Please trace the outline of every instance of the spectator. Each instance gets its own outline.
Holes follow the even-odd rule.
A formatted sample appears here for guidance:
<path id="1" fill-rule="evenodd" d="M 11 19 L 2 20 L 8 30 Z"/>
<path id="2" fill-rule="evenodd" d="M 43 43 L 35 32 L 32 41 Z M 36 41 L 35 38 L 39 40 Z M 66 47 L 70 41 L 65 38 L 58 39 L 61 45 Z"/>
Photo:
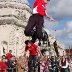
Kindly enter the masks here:
<path id="1" fill-rule="evenodd" d="M 12 56 L 12 50 L 8 50 L 10 51 L 6 54 L 6 57 L 9 61 Z"/>
<path id="2" fill-rule="evenodd" d="M 54 44 L 54 47 L 57 57 L 59 57 L 58 46 L 56 41 L 52 44 Z"/>
<path id="3" fill-rule="evenodd" d="M 70 72 L 68 70 L 68 66 L 69 64 L 66 58 L 63 56 L 60 63 L 61 68 L 61 72 Z"/>
<path id="4" fill-rule="evenodd" d="M 18 72 L 24 72 L 24 68 L 25 64 L 24 57 L 20 57 L 17 61 L 17 64 Z"/>
<path id="5" fill-rule="evenodd" d="M 7 69 L 8 67 L 5 62 L 6 62 L 6 56 L 5 59 L 3 54 L 2 59 L 0 62 L 0 72 L 8 72 Z"/>
<path id="6" fill-rule="evenodd" d="M 45 58 L 44 56 L 41 60 L 40 71 L 40 72 L 44 72 L 45 66 L 46 66 L 45 63 Z"/>
<path id="7" fill-rule="evenodd" d="M 9 67 L 8 72 L 16 72 L 16 67 L 15 56 L 13 56 L 10 58 L 11 59 L 7 61 L 8 69 Z"/>
<path id="8" fill-rule="evenodd" d="M 72 71 L 72 58 L 71 58 L 69 66 L 70 70 L 69 68 L 70 72 Z"/>
<path id="9" fill-rule="evenodd" d="M 50 69 L 52 69 L 51 66 L 51 60 L 52 59 L 48 58 L 48 64 L 49 72 L 53 71 Z"/>
<path id="10" fill-rule="evenodd" d="M 48 57 L 46 55 L 44 58 L 45 63 L 44 61 L 44 66 L 45 64 L 43 72 L 49 72 L 49 66 Z"/>
<path id="11" fill-rule="evenodd" d="M 5 59 L 7 57 L 4 55 L 2 55 L 2 59 Z"/>
<path id="12" fill-rule="evenodd" d="M 58 72 L 59 64 L 59 63 L 54 56 L 52 56 L 51 61 L 51 68 L 52 68 L 51 72 Z"/>

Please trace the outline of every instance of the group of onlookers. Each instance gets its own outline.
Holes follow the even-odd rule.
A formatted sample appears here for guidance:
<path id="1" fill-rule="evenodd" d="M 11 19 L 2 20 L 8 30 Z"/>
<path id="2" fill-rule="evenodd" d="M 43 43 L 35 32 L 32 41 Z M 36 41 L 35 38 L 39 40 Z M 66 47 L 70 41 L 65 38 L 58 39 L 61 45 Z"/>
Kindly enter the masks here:
<path id="1" fill-rule="evenodd" d="M 37 63 L 36 61 L 35 64 L 34 63 L 32 68 L 31 71 L 32 72 L 71 72 L 72 68 L 72 62 L 71 58 L 70 61 L 64 56 L 57 58 L 59 57 L 51 56 L 52 57 L 46 56 L 41 56 L 37 57 L 37 61 L 36 59 Z M 6 55 L 3 55 L 0 61 L 0 72 L 30 72 L 27 70 L 31 68 L 31 67 L 30 68 L 28 67 L 29 61 L 29 57 L 23 57 L 25 56 L 21 57 L 20 57 L 16 59 L 17 58 L 10 53 L 12 53 L 11 49 Z M 32 69 L 34 69 L 34 66 L 36 70 L 34 71 Z M 32 66 L 33 61 L 31 64 L 30 67 L 31 65 Z"/>
<path id="2" fill-rule="evenodd" d="M 69 64 L 71 64 L 67 59 L 65 56 L 60 57 L 62 58 L 57 58 L 53 56 L 50 58 L 42 58 L 40 68 L 40 72 L 71 72 L 70 69 L 71 69 L 71 65 Z"/>
<path id="3" fill-rule="evenodd" d="M 14 56 L 11 54 L 12 52 L 10 49 L 9 52 L 5 55 L 2 56 L 0 62 L 0 72 L 16 72 L 16 60 L 15 56 Z"/>
<path id="4" fill-rule="evenodd" d="M 40 48 L 36 44 L 32 42 L 32 40 L 26 40 L 25 43 L 27 45 L 25 46 L 25 52 L 24 52 L 24 56 L 26 56 L 26 52 L 29 51 L 28 72 L 32 72 L 33 71 L 33 72 L 36 72 L 37 71 L 37 65 L 38 65 L 38 72 L 49 72 L 50 71 L 50 72 L 59 72 L 60 71 L 60 72 L 70 72 L 69 63 L 66 57 L 64 56 L 63 57 L 59 57 L 59 55 L 57 55 L 57 57 L 54 56 L 50 57 L 47 55 L 45 56 L 43 54 L 40 50 Z M 40 55 L 38 59 L 38 53 Z M 56 44 L 56 43 L 55 44 Z M 57 46 L 57 45 L 56 45 Z M 56 50 L 57 51 L 57 50 Z M 57 52 L 58 53 L 58 52 Z M 49 57 L 49 58 L 48 57 Z"/>
<path id="5" fill-rule="evenodd" d="M 51 56 L 51 58 L 49 58 L 48 56 L 39 57 L 36 64 L 36 67 L 35 67 L 35 65 L 33 65 L 33 68 L 31 69 L 31 72 L 72 72 L 72 62 L 67 59 L 65 56 L 59 57 L 58 59 L 57 57 L 54 56 Z M 28 69 L 28 64 L 26 63 L 26 65 L 25 68 L 27 68 Z M 36 70 L 34 70 L 34 67 L 36 68 Z M 26 72 L 29 72 L 29 71 L 26 71 Z M 29 58 L 28 59 L 29 60 Z M 25 63 L 24 64 L 25 64 Z M 32 66 L 32 65 L 31 66 Z M 31 67 L 30 67 L 31 68 Z M 32 69 L 33 69 L 33 70 Z"/>

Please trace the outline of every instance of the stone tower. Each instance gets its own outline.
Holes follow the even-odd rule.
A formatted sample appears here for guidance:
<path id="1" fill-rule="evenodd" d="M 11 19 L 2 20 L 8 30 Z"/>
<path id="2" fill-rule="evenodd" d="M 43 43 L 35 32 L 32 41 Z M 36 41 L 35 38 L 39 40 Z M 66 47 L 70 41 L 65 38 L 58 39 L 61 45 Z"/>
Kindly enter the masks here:
<path id="1" fill-rule="evenodd" d="M 24 47 L 24 41 L 28 38 L 26 37 L 25 37 L 24 33 L 24 29 L 27 23 L 28 19 L 30 16 L 32 12 L 31 13 L 31 8 L 30 8 L 27 0 L 0 0 L 0 55 L 3 55 L 4 54 L 3 51 L 4 50 L 6 54 L 9 50 L 12 50 L 14 55 L 16 56 L 20 56 L 23 55 Z"/>
<path id="2" fill-rule="evenodd" d="M 0 2 L 15 2 L 22 3 L 29 4 L 27 0 L 0 0 Z"/>

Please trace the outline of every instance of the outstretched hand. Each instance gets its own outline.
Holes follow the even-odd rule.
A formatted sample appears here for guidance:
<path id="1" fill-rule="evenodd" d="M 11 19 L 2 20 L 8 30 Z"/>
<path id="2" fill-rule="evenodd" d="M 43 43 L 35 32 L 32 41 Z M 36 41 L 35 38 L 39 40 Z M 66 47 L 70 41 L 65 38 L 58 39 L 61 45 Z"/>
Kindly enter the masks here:
<path id="1" fill-rule="evenodd" d="M 52 17 L 51 16 L 47 18 L 50 20 L 51 21 L 57 21 Z"/>

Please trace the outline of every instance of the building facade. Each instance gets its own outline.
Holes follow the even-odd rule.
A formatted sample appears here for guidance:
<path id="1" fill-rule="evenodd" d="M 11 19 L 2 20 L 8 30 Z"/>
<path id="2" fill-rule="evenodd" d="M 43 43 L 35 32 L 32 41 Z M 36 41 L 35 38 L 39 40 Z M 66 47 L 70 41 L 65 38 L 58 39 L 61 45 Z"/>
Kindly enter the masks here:
<path id="1" fill-rule="evenodd" d="M 18 56 L 16 57 L 23 56 L 24 52 L 24 48 L 25 44 L 24 43 L 26 39 L 30 39 L 24 35 L 24 31 L 25 27 L 27 24 L 29 18 L 32 13 L 31 9 L 27 0 L 0 0 L 0 55 L 1 57 L 4 53 L 5 54 L 10 50 L 12 50 L 13 55 Z M 61 52 L 64 52 L 64 46 L 63 48 L 61 43 L 61 45 L 58 43 L 62 48 L 59 48 L 60 51 L 59 51 L 62 55 L 63 53 Z M 56 40 L 51 36 L 49 36 L 49 39 L 52 45 L 52 43 Z M 51 53 L 54 53 L 54 51 L 51 47 Z"/>
<path id="2" fill-rule="evenodd" d="M 60 56 L 66 55 L 65 50 L 65 45 L 57 39 L 54 35 L 55 34 L 52 34 L 49 30 L 45 29 L 46 33 L 47 32 L 49 41 L 50 43 L 50 47 L 48 47 L 48 46 L 44 48 L 48 49 L 48 54 L 51 56 L 56 56 L 56 53 L 54 48 L 54 44 L 53 44 L 56 40 L 57 44 L 57 48 Z"/>
<path id="3" fill-rule="evenodd" d="M 31 8 L 30 8 L 27 0 L 0 0 L 0 55 L 4 55 L 2 54 L 9 52 L 7 51 L 12 50 L 13 55 L 18 56 L 19 56 L 23 55 L 24 49 L 24 42 L 27 38 L 24 34 L 24 29 L 27 24 L 28 18 L 30 17 L 31 13 Z"/>
<path id="4" fill-rule="evenodd" d="M 68 56 L 72 57 L 72 48 L 68 48 L 70 49 L 65 49 L 66 53 L 67 56 L 70 57 Z"/>

